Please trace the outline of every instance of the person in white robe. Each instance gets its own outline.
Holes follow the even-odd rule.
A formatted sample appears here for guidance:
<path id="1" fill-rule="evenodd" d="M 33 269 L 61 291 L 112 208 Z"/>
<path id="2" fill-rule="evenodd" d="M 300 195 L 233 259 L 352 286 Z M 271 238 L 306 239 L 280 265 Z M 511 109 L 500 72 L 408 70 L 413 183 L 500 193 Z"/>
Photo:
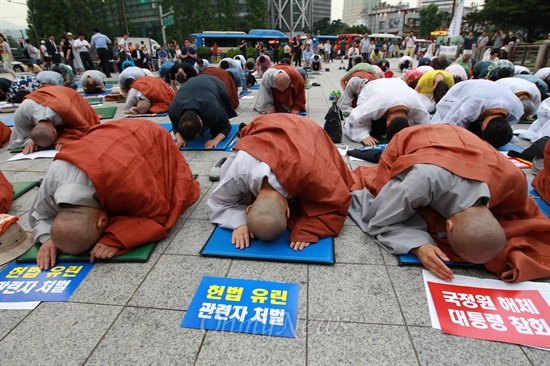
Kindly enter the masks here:
<path id="1" fill-rule="evenodd" d="M 533 143 L 540 139 L 544 137 L 550 137 L 550 98 L 548 98 L 542 102 L 537 112 L 537 119 L 530 125 L 528 130 L 523 130 L 519 133 L 519 137 L 529 140 Z"/>
<path id="2" fill-rule="evenodd" d="M 105 91 L 105 83 L 106 75 L 102 72 L 98 70 L 88 70 L 83 73 L 80 81 L 82 88 L 86 94 L 95 94 L 100 93 Z"/>
<path id="3" fill-rule="evenodd" d="M 429 121 L 429 114 L 416 91 L 412 89 L 402 80 L 395 78 L 389 79 L 380 79 L 371 81 L 366 84 L 359 95 L 356 108 L 352 110 L 345 123 L 345 133 L 351 140 L 372 146 L 376 144 L 377 140 L 371 136 L 373 122 L 385 118 L 387 126 L 396 116 L 406 116 L 411 126 L 414 125 L 427 124 Z"/>
<path id="4" fill-rule="evenodd" d="M 524 113 L 521 119 L 528 119 L 534 116 L 539 108 L 541 103 L 541 94 L 536 84 L 521 78 L 511 77 L 498 79 L 495 83 L 496 83 L 510 90 L 519 98 L 523 105 L 524 109 Z"/>
<path id="5" fill-rule="evenodd" d="M 368 83 L 368 79 L 364 79 L 359 77 L 352 77 L 347 83 L 343 94 L 338 100 L 337 105 L 343 113 L 348 114 L 353 110 L 352 104 L 355 97 L 359 96 L 364 86 Z"/>
<path id="6" fill-rule="evenodd" d="M 436 106 L 436 111 L 429 124 L 452 124 L 468 129 L 497 148 L 509 142 L 513 136 L 511 126 L 517 123 L 524 112 L 522 104 L 515 94 L 505 87 L 488 80 L 469 80 L 458 83 L 451 88 Z"/>

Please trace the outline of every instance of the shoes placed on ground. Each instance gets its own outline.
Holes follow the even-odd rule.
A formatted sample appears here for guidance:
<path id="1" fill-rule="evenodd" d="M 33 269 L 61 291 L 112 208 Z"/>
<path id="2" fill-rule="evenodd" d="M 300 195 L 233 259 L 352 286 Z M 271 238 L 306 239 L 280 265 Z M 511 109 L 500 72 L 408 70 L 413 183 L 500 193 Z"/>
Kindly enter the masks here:
<path id="1" fill-rule="evenodd" d="M 321 86 L 321 84 L 314 82 L 313 81 L 312 86 Z"/>
<path id="2" fill-rule="evenodd" d="M 227 159 L 227 157 L 224 157 L 214 165 L 209 174 L 209 177 L 210 181 L 218 181 L 220 180 L 221 168 Z"/>

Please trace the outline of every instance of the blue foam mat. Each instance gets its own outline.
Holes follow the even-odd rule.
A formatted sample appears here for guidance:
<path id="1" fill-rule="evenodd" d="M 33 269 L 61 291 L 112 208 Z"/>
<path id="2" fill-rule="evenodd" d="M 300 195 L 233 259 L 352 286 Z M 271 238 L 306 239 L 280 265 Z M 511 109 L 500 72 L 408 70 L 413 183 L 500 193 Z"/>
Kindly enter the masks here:
<path id="1" fill-rule="evenodd" d="M 106 89 L 105 91 L 100 93 L 90 94 L 82 93 L 82 95 L 84 98 L 88 98 L 97 97 L 103 96 L 108 94 L 111 93 L 112 89 Z"/>
<path id="2" fill-rule="evenodd" d="M 529 189 L 528 193 L 533 199 L 536 203 L 541 211 L 542 212 L 548 217 L 550 218 L 550 205 L 544 201 L 532 186 L 532 181 L 529 181 Z"/>
<path id="3" fill-rule="evenodd" d="M 256 239 L 251 240 L 251 246 L 242 250 L 236 249 L 235 245 L 231 244 L 232 231 L 217 226 L 200 253 L 205 256 L 237 258 L 241 259 L 258 260 L 307 263 L 334 264 L 334 249 L 332 237 L 322 239 L 317 243 L 313 244 L 301 251 L 295 251 L 290 248 L 290 234 L 288 230 L 279 238 L 270 242 L 266 242 Z"/>
<path id="4" fill-rule="evenodd" d="M 228 152 L 232 152 L 234 151 L 233 148 L 236 144 L 238 141 L 238 139 L 230 143 L 224 151 Z"/>
<path id="5" fill-rule="evenodd" d="M 259 90 L 260 88 L 260 84 L 256 84 L 250 87 L 248 88 L 254 90 Z"/>
<path id="6" fill-rule="evenodd" d="M 400 266 L 405 265 L 422 266 L 422 264 L 416 255 L 411 253 L 407 253 L 409 254 L 398 255 L 398 261 Z M 456 267 L 454 268 L 461 267 L 484 267 L 480 264 L 475 264 L 467 262 L 443 262 L 449 267 Z"/>
<path id="7" fill-rule="evenodd" d="M 187 141 L 187 147 L 181 147 L 180 150 L 205 150 L 204 145 L 207 141 L 212 139 L 214 137 L 210 133 L 208 129 L 207 129 L 200 138 L 192 141 Z M 215 151 L 222 151 L 226 149 L 230 144 L 237 134 L 238 132 L 239 125 L 235 124 L 231 124 L 231 130 L 228 136 L 219 143 L 217 147 L 209 149 Z"/>
<path id="8" fill-rule="evenodd" d="M 507 143 L 507 144 L 497 149 L 499 151 L 515 151 L 519 153 L 522 153 L 524 150 L 524 148 L 522 148 L 516 145 L 511 143 Z"/>
<path id="9" fill-rule="evenodd" d="M 172 130 L 172 124 L 170 123 L 163 123 L 161 124 L 160 125 L 160 126 L 167 130 L 169 132 L 173 131 Z"/>
<path id="10" fill-rule="evenodd" d="M 251 93 L 248 89 L 247 91 L 243 91 L 239 94 L 238 98 L 240 99 L 242 97 L 247 95 Z"/>
<path id="11" fill-rule="evenodd" d="M 8 127 L 13 127 L 14 125 L 14 114 L 10 114 L 8 115 L 2 116 L 0 117 L 0 121 L 1 121 Z"/>

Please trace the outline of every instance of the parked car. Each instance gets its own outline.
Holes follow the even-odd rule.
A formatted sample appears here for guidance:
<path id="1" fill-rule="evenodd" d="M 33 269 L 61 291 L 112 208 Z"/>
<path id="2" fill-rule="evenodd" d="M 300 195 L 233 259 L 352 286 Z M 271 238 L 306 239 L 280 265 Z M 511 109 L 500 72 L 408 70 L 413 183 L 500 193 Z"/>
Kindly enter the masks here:
<path id="1" fill-rule="evenodd" d="M 16 61 L 12 61 L 12 64 L 11 62 L 12 67 L 15 72 L 24 72 L 24 68 L 25 64 L 29 62 L 30 60 L 24 56 L 23 52 L 16 48 L 11 48 L 12 53 Z M 3 70 L 3 60 L 2 62 L 0 58 L 0 64 L 2 64 L 2 68 L 0 72 L 5 72 L 5 70 Z"/>
<path id="2" fill-rule="evenodd" d="M 22 51 L 16 48 L 11 48 L 12 53 L 16 61 L 17 61 L 23 64 L 26 64 L 31 60 L 27 58 Z"/>

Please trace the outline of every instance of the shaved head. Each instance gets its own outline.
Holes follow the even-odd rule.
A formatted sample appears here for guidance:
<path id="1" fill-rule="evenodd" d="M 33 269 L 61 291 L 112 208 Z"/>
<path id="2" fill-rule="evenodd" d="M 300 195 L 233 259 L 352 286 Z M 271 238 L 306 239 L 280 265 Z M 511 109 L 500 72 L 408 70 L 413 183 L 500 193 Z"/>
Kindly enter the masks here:
<path id="1" fill-rule="evenodd" d="M 52 122 L 48 120 L 44 120 L 46 121 L 41 121 L 31 130 L 30 135 L 31 138 L 34 143 L 41 147 L 48 147 L 53 145 L 57 139 L 57 132 Z"/>
<path id="2" fill-rule="evenodd" d="M 56 247 L 69 254 L 81 254 L 90 250 L 98 241 L 102 233 L 108 222 L 107 216 L 105 212 L 98 208 L 79 206 L 71 206 L 67 207 L 62 207 L 59 211 L 51 226 L 51 239 Z"/>
<path id="3" fill-rule="evenodd" d="M 287 228 L 288 210 L 288 201 L 268 183 L 265 177 L 261 188 L 255 201 L 247 210 L 247 226 L 249 230 L 255 237 L 265 241 L 270 241 L 275 239 L 281 235 Z"/>
<path id="4" fill-rule="evenodd" d="M 506 241 L 506 237 L 502 227 L 487 207 L 482 205 L 478 205 L 457 213 L 452 216 L 447 222 L 447 234 L 452 250 L 464 260 L 472 263 L 483 264 L 493 260 L 504 248 Z"/>
<path id="5" fill-rule="evenodd" d="M 279 91 L 283 91 L 287 89 L 290 85 L 290 78 L 286 72 L 279 72 L 274 78 L 274 80 L 275 88 L 279 90 Z"/>
<path id="6" fill-rule="evenodd" d="M 150 101 L 143 99 L 141 99 L 137 102 L 136 107 L 136 108 L 139 114 L 144 114 L 149 113 L 149 110 L 151 105 Z"/>
<path id="7" fill-rule="evenodd" d="M 524 111 L 524 113 L 521 119 L 525 119 L 532 116 L 537 112 L 536 107 L 534 103 L 533 103 L 527 96 L 519 99 L 522 103 Z"/>

